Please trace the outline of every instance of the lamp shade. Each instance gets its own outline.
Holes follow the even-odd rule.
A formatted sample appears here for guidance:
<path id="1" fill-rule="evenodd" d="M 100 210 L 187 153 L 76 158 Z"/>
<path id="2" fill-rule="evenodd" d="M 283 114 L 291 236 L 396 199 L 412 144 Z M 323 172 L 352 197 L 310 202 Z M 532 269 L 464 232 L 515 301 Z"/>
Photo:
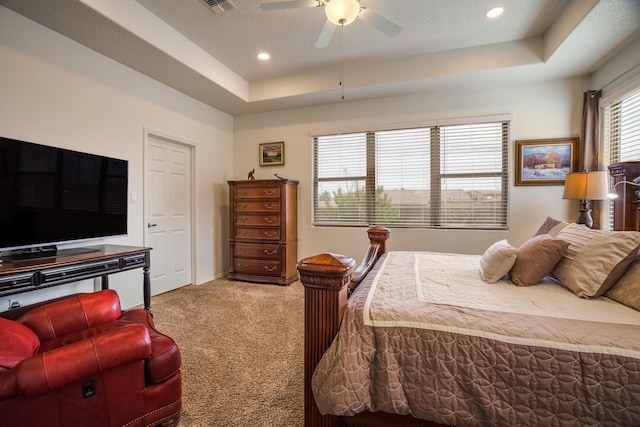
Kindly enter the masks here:
<path id="1" fill-rule="evenodd" d="M 571 173 L 566 175 L 563 196 L 564 199 L 588 200 L 603 200 L 608 199 L 608 173 L 605 171 L 594 171 L 588 172 L 583 172 Z"/>
<path id="2" fill-rule="evenodd" d="M 333 23 L 337 25 L 348 25 L 356 19 L 360 11 L 360 8 L 358 0 L 329 0 L 325 6 L 325 12 L 328 19 Z"/>

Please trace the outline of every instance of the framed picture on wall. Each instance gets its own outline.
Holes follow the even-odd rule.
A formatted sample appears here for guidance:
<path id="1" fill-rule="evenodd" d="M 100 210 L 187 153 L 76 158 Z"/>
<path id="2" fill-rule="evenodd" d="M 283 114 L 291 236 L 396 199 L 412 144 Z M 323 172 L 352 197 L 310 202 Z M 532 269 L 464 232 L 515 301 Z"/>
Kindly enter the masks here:
<path id="1" fill-rule="evenodd" d="M 284 165 L 284 142 L 273 142 L 269 143 L 263 143 L 259 144 L 259 166 L 267 166 Z"/>
<path id="2" fill-rule="evenodd" d="M 519 186 L 534 185 L 564 185 L 566 174 L 574 172 L 577 165 L 579 142 L 579 137 L 571 137 L 567 138 L 542 139 L 534 140 L 516 140 L 516 158 L 515 185 Z"/>

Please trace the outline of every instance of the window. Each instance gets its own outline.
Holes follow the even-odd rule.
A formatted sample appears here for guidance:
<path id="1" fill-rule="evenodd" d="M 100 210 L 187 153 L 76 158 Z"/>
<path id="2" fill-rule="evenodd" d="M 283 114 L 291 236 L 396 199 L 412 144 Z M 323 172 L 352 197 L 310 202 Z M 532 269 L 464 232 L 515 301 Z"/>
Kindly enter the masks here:
<path id="1" fill-rule="evenodd" d="M 640 88 L 635 90 L 604 104 L 603 136 L 603 142 L 604 158 L 608 160 L 608 164 L 614 164 L 627 161 L 637 161 L 640 157 Z M 611 229 L 613 222 L 613 203 L 610 203 L 608 213 L 608 228 Z"/>
<path id="2" fill-rule="evenodd" d="M 507 229 L 508 166 L 507 151 L 509 136 L 509 121 L 494 121 L 478 123 L 468 123 L 314 136 L 314 226 L 366 226 L 373 224 L 399 227 L 442 228 Z"/>
<path id="3" fill-rule="evenodd" d="M 607 147 L 609 152 L 609 164 L 640 159 L 640 91 L 637 92 L 616 102 L 609 103 L 605 107 L 604 123 L 605 147 Z"/>

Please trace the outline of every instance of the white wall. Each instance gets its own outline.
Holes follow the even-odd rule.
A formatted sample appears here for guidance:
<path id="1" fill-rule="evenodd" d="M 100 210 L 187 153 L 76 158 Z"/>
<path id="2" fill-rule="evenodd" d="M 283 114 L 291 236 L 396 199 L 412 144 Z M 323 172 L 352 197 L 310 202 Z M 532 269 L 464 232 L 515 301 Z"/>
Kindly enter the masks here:
<path id="1" fill-rule="evenodd" d="M 514 170 L 515 140 L 579 136 L 582 105 L 583 81 L 576 78 L 514 87 L 495 87 L 443 92 L 435 92 L 362 102 L 338 102 L 332 105 L 235 117 L 234 168 L 237 179 L 246 179 L 246 172 L 256 167 L 256 178 L 271 178 L 274 173 L 300 181 L 298 215 L 299 259 L 319 252 L 330 251 L 348 255 L 360 260 L 367 243 L 366 231 L 361 228 L 311 227 L 312 191 L 312 131 L 350 129 L 373 124 L 412 122 L 435 119 L 512 113 L 510 150 L 509 155 L 510 171 Z M 512 176 L 509 191 L 510 222 L 508 231 L 481 231 L 393 229 L 388 248 L 395 250 L 425 250 L 481 254 L 493 242 L 506 237 L 513 245 L 519 245 L 529 238 L 548 215 L 565 220 L 574 221 L 577 214 L 577 204 L 562 199 L 562 186 L 515 187 Z M 285 140 L 285 165 L 281 167 L 258 167 L 258 143 Z"/>
<path id="2" fill-rule="evenodd" d="M 129 191 L 143 196 L 143 135 L 146 128 L 196 144 L 195 241 L 196 269 L 193 282 L 203 283 L 227 272 L 228 225 L 226 180 L 232 178 L 233 118 L 142 75 L 36 23 L 0 6 L 0 135 L 9 137 L 129 160 Z M 110 285 L 119 292 L 124 307 L 142 303 L 142 271 L 135 270 L 110 276 Z M 119 239 L 109 239 L 107 243 L 144 246 L 144 201 L 140 196 L 138 203 L 129 203 L 128 237 Z M 92 282 L 24 294 L 20 297 L 26 303 L 93 287 Z M 0 310 L 7 309 L 7 297 L 0 300 Z"/>

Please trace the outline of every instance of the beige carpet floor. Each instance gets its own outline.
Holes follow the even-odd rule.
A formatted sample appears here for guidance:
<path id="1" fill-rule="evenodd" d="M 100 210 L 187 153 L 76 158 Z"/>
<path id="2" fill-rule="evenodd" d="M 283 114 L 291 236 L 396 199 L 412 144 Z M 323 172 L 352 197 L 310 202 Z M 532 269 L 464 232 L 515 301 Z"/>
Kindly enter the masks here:
<path id="1" fill-rule="evenodd" d="M 183 393 L 183 410 L 180 426 L 303 426 L 303 357 L 304 289 L 299 281 L 287 286 L 257 284 L 219 279 L 202 285 L 191 285 L 153 297 L 151 302 L 156 328 L 177 340 L 182 356 Z"/>

